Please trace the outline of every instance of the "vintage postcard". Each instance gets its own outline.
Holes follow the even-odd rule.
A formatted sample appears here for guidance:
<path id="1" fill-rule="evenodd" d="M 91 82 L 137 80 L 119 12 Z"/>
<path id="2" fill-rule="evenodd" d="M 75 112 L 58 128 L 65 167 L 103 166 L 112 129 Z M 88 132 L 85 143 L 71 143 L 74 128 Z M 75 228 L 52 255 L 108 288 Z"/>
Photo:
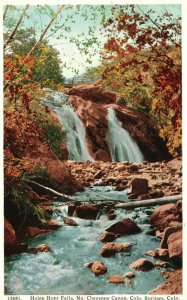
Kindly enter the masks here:
<path id="1" fill-rule="evenodd" d="M 3 67 L 2 106 L 4 120 L 2 125 L 3 153 L 4 157 L 3 168 L 4 203 L 2 207 L 2 227 L 4 231 L 2 238 L 2 299 L 15 300 L 185 300 L 187 296 L 184 283 L 185 266 L 185 212 L 186 206 L 183 202 L 185 166 L 185 147 L 184 134 L 185 86 L 185 30 L 186 4 L 181 1 L 143 1 L 118 1 L 112 2 L 70 1 L 1 1 Z"/>

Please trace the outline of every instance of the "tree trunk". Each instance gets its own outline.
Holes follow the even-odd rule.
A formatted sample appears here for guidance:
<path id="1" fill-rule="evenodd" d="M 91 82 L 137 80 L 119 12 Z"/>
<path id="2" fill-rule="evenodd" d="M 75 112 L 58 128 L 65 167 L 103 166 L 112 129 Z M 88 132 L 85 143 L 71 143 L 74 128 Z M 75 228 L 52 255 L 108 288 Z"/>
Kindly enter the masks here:
<path id="1" fill-rule="evenodd" d="M 14 37 L 21 23 L 23 18 L 24 18 L 26 12 L 29 7 L 29 4 L 27 4 L 24 9 L 14 29 L 10 35 L 8 39 L 5 43 L 3 47 L 4 49 L 5 50 L 7 46 Z"/>
<path id="2" fill-rule="evenodd" d="M 160 198 L 150 199 L 139 201 L 134 201 L 126 203 L 121 204 L 117 204 L 116 203 L 115 208 L 122 208 L 127 209 L 139 207 L 144 207 L 160 205 L 165 204 L 177 202 L 178 200 L 182 200 L 182 195 L 175 195 L 173 196 L 169 196 Z"/>
<path id="3" fill-rule="evenodd" d="M 51 26 L 54 21 L 61 12 L 64 7 L 64 5 L 61 5 L 59 9 L 56 13 L 52 18 L 49 23 L 44 30 L 40 36 L 40 37 L 36 43 L 27 55 L 28 58 L 31 54 L 32 54 L 42 41 L 48 30 Z"/>
<path id="4" fill-rule="evenodd" d="M 23 181 L 25 181 L 32 184 L 39 186 L 39 187 L 44 189 L 45 190 L 54 194 L 60 197 L 61 197 L 67 201 L 75 201 L 75 199 L 65 194 L 61 193 L 58 192 L 50 188 L 36 182 L 32 180 L 23 179 L 25 180 Z"/>

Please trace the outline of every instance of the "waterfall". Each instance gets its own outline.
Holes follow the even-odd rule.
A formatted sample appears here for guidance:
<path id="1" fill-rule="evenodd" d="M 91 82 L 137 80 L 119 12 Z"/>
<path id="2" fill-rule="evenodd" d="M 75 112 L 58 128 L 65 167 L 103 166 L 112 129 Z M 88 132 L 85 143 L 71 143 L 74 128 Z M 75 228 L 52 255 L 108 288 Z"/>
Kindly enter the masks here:
<path id="1" fill-rule="evenodd" d="M 85 128 L 83 123 L 77 115 L 72 106 L 67 102 L 68 96 L 63 93 L 59 92 L 52 92 L 48 97 L 44 99 L 44 103 L 47 105 L 55 112 L 59 119 L 66 132 L 67 142 L 67 146 L 69 155 L 68 159 L 78 161 L 95 161 L 90 154 L 88 148 L 86 144 L 86 139 Z"/>
<path id="2" fill-rule="evenodd" d="M 112 159 L 112 161 L 117 162 L 129 161 L 130 162 L 135 162 L 139 163 L 143 161 L 143 156 L 138 146 L 135 141 L 134 141 L 130 135 L 127 130 L 123 129 L 121 123 L 117 118 L 115 114 L 115 112 L 112 108 L 108 108 L 108 129 L 109 127 L 108 142 L 109 148 Z"/>

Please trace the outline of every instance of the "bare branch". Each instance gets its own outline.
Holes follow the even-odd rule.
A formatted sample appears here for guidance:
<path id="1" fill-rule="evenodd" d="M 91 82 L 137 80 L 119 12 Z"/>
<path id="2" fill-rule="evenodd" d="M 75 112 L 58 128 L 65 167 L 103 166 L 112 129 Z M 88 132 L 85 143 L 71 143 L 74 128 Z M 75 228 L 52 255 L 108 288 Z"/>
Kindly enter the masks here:
<path id="1" fill-rule="evenodd" d="M 11 41 L 14 37 L 22 21 L 22 20 L 24 17 L 28 8 L 29 8 L 29 4 L 27 4 L 24 9 L 14 29 L 10 35 L 8 39 L 5 43 L 3 49 L 4 47 L 4 51 L 5 50 L 7 46 Z"/>
<path id="2" fill-rule="evenodd" d="M 36 43 L 27 55 L 27 57 L 31 55 L 43 40 L 48 30 L 51 26 L 54 21 L 61 12 L 63 10 L 64 6 L 65 5 L 61 5 L 59 9 L 56 13 L 52 18 L 49 23 L 46 27 L 42 33 L 40 37 Z"/>

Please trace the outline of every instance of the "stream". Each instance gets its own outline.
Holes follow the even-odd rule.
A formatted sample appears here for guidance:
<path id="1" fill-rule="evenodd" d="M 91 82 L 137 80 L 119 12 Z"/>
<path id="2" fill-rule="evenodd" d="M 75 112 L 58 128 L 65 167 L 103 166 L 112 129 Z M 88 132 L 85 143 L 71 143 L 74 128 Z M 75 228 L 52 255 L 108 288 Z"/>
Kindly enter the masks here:
<path id="1" fill-rule="evenodd" d="M 88 294 L 145 294 L 163 282 L 163 278 L 160 273 L 161 269 L 154 269 L 148 272 L 133 271 L 135 275 L 130 284 L 118 285 L 108 283 L 108 278 L 114 274 L 122 275 L 130 271 L 129 265 L 136 260 L 144 257 L 153 262 L 157 260 L 144 254 L 145 252 L 159 247 L 160 241 L 157 237 L 148 235 L 144 232 L 150 229 L 149 222 L 149 216 L 154 207 L 138 208 L 131 210 L 116 209 L 117 216 L 115 220 L 109 221 L 106 214 L 102 214 L 98 220 L 85 220 L 74 217 L 69 217 L 79 224 L 75 227 L 64 225 L 63 218 L 67 216 L 67 206 L 62 206 L 58 201 L 57 206 L 58 213 L 54 213 L 53 217 L 63 226 L 59 229 L 48 234 L 42 235 L 28 241 L 29 247 L 35 247 L 41 244 L 47 244 L 53 251 L 46 253 L 30 254 L 24 253 L 7 257 L 5 265 L 5 294 L 12 294 L 23 295 L 32 294 L 41 295 Z M 103 258 L 99 253 L 100 248 L 105 244 L 97 239 L 105 229 L 120 220 L 128 217 L 133 219 L 141 229 L 141 233 L 137 234 L 123 236 L 116 239 L 117 243 L 127 242 L 136 243 L 132 248 L 126 252 L 119 253 L 112 257 L 108 258 Z M 76 200 L 97 199 L 108 199 L 128 201 L 127 190 L 119 192 L 112 187 L 93 186 L 75 194 Z M 89 262 L 100 261 L 107 265 L 108 271 L 105 275 L 95 276 L 90 269 L 83 265 Z"/>

